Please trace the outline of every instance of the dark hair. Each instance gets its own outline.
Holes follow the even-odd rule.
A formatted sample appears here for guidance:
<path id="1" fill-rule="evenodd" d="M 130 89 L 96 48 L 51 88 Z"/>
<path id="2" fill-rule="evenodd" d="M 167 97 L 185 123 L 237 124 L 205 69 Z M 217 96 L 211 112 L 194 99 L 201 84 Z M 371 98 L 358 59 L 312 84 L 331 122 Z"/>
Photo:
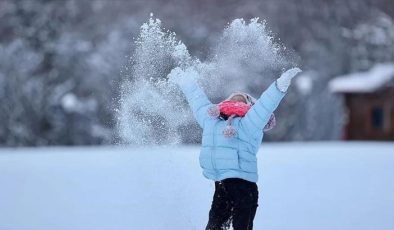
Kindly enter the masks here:
<path id="1" fill-rule="evenodd" d="M 225 120 L 226 120 L 230 117 L 229 116 L 222 113 L 220 113 L 219 118 Z"/>

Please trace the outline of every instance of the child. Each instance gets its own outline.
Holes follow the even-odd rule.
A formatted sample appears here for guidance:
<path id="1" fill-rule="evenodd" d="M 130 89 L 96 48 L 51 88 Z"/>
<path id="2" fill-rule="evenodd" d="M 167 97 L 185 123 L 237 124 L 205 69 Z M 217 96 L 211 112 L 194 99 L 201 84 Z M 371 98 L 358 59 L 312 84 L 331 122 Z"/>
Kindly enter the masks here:
<path id="1" fill-rule="evenodd" d="M 286 93 L 291 81 L 301 70 L 297 68 L 293 68 L 283 73 L 261 96 L 258 100 L 245 93 L 234 93 L 227 99 L 217 105 L 213 105 L 195 81 L 199 74 L 193 68 L 189 68 L 184 71 L 179 68 L 174 68 L 169 75 L 169 80 L 179 85 L 185 95 L 188 102 L 198 123 L 203 128 L 202 147 L 199 158 L 200 165 L 203 170 L 203 175 L 207 178 L 215 181 L 215 191 L 209 215 L 209 220 L 205 230 L 212 230 L 227 229 L 232 222 L 233 230 L 251 230 L 253 226 L 253 221 L 258 204 L 257 173 L 257 160 L 256 156 L 263 137 L 263 130 L 267 124 L 275 122 L 273 113 Z"/>

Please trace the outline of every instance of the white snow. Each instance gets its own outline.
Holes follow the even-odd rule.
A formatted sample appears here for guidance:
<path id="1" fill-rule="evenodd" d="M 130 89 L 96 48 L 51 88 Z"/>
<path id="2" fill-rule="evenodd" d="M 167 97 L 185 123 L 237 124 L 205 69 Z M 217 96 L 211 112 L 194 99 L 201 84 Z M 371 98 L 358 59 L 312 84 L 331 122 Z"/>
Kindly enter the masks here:
<path id="1" fill-rule="evenodd" d="M 300 92 L 304 95 L 306 95 L 310 94 L 313 88 L 313 79 L 316 73 L 315 72 L 307 71 L 309 72 L 304 72 L 299 75 L 301 76 L 297 76 L 295 79 L 295 85 Z"/>
<path id="2" fill-rule="evenodd" d="M 78 98 L 75 94 L 71 93 L 66 93 L 61 99 L 61 104 L 65 111 L 70 112 L 78 112 L 83 113 L 96 110 L 98 105 L 96 101 L 95 100 L 91 98 L 83 99 Z"/>
<path id="3" fill-rule="evenodd" d="M 61 100 L 63 108 L 67 111 L 73 111 L 76 106 L 77 108 L 78 101 L 77 97 L 73 94 L 71 93 L 67 93 L 69 94 L 64 95 Z"/>
<path id="4" fill-rule="evenodd" d="M 208 59 L 203 61 L 189 53 L 186 45 L 176 38 L 176 34 L 163 28 L 160 20 L 154 18 L 152 14 L 150 20 L 141 26 L 140 34 L 134 42 L 135 49 L 131 56 L 131 60 L 125 67 L 131 71 L 121 86 L 120 108 L 117 112 L 117 131 L 123 143 L 152 145 L 150 144 L 164 144 L 181 143 L 184 127 L 196 122 L 190 112 L 189 106 L 185 103 L 184 96 L 176 85 L 167 82 L 168 73 L 175 67 L 179 67 L 184 70 L 188 68 L 193 68 L 197 71 L 199 83 L 210 99 L 227 98 L 230 93 L 237 91 L 244 91 L 261 86 L 259 96 L 265 87 L 273 82 L 273 72 L 278 72 L 290 62 L 290 57 L 286 57 L 285 47 L 275 41 L 274 35 L 267 26 L 265 21 L 261 21 L 257 18 L 246 21 L 242 19 L 236 19 L 227 25 L 222 34 L 210 49 Z M 162 130 L 167 130 L 175 135 L 168 135 Z"/>
<path id="5" fill-rule="evenodd" d="M 346 75 L 335 78 L 329 82 L 329 87 L 332 92 L 341 93 L 347 93 L 356 92 L 360 93 L 364 92 L 373 92 L 378 89 L 384 86 L 384 84 L 388 82 L 394 78 L 394 63 L 385 63 L 383 64 L 377 64 L 369 70 L 365 72 L 359 72 Z"/>
<path id="6" fill-rule="evenodd" d="M 193 146 L 143 148 L 121 147 L 53 148 L 40 148 L 0 149 L 0 230 L 122 230 L 127 229 L 168 230 L 181 230 L 204 229 L 207 219 L 214 188 L 213 183 L 202 177 L 198 162 L 199 147 Z M 332 142 L 328 143 L 305 143 L 263 144 L 258 156 L 260 179 L 258 183 L 260 194 L 254 229 L 275 230 L 369 230 L 374 229 L 385 230 L 394 229 L 394 143 L 358 142 L 351 143 Z"/>

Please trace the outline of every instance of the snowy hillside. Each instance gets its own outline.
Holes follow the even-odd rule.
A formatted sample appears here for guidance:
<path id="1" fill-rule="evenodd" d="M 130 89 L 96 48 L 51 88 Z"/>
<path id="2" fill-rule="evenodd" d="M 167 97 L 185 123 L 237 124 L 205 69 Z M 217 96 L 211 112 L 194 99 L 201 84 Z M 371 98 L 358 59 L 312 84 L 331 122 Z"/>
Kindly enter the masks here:
<path id="1" fill-rule="evenodd" d="M 199 230 L 205 227 L 213 193 L 213 183 L 202 177 L 198 162 L 198 147 L 182 146 L 172 147 L 135 148 L 130 147 L 70 148 L 0 149 L 0 230 L 7 230 L 140 230 L 144 229 L 151 230 Z M 255 229 L 274 230 L 369 230 L 373 229 L 386 230 L 394 229 L 394 143 L 337 143 L 322 143 L 264 144 L 259 153 L 260 193 L 259 206 L 255 220 Z"/>

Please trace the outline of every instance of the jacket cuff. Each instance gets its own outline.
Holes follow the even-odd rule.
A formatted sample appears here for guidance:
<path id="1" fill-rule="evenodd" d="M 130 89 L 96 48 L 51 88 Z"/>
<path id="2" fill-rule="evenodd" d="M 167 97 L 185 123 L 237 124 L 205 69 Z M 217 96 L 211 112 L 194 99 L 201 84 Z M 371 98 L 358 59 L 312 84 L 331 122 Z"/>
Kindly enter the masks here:
<path id="1" fill-rule="evenodd" d="M 273 96 L 276 97 L 282 97 L 286 95 L 287 91 L 281 91 L 278 86 L 277 83 L 277 81 L 276 81 L 270 85 L 270 86 L 267 90 L 268 94 Z"/>

